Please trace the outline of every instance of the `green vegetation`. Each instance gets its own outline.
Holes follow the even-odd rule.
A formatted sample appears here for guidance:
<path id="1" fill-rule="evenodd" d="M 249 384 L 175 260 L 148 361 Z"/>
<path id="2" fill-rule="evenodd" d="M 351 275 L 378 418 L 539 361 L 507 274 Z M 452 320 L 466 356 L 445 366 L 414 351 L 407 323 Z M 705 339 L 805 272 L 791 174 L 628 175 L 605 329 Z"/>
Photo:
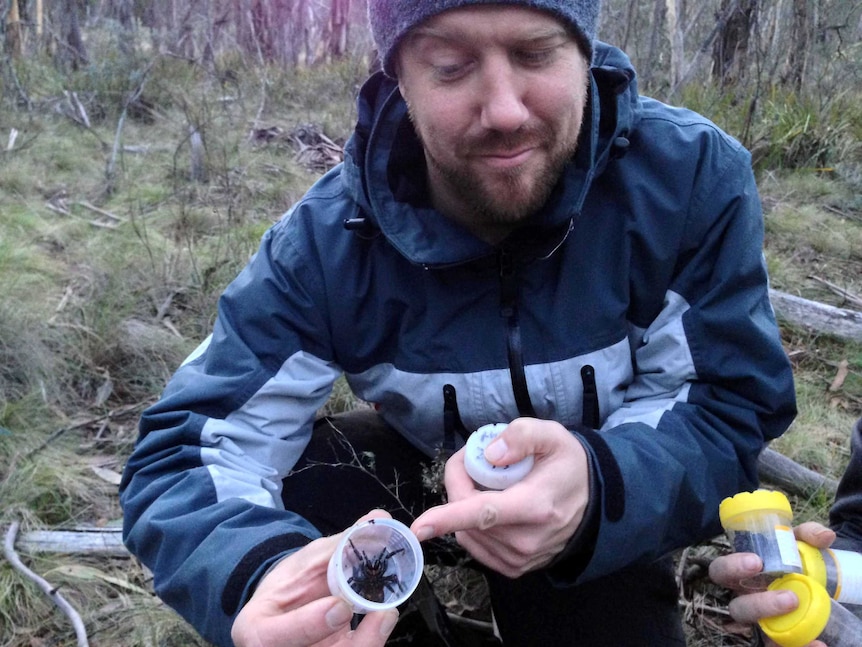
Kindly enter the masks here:
<path id="1" fill-rule="evenodd" d="M 353 125 L 355 92 L 365 73 L 361 61 L 300 70 L 256 66 L 229 55 L 206 70 L 181 59 L 94 58 L 101 62 L 64 78 L 38 61 L 18 71 L 40 103 L 30 110 L 0 109 L 0 141 L 17 132 L 15 142 L 0 154 L 0 529 L 20 520 L 23 530 L 121 523 L 112 474 L 119 474 L 134 441 L 137 415 L 159 392 L 176 365 L 209 331 L 219 293 L 254 251 L 261 235 L 305 190 L 323 169 L 298 158 L 294 130 L 309 123 L 336 143 L 343 142 Z M 773 91 L 762 99 L 752 119 L 748 102 L 702 89 L 686 92 L 682 103 L 702 111 L 754 149 L 766 215 L 768 262 L 776 289 L 839 306 L 854 307 L 823 281 L 862 296 L 862 97 L 849 91 L 828 100 Z M 152 595 L 149 575 L 131 558 L 27 555 L 28 566 L 57 584 L 85 618 L 93 645 L 200 645 L 187 626 Z M 835 479 L 846 464 L 850 426 L 862 412 L 862 346 L 786 325 L 784 342 L 797 370 L 800 415 L 792 430 L 774 446 L 801 463 Z M 36 588 L 2 560 L 0 568 L 0 646 L 75 644 L 68 622 Z M 829 501 L 823 496 L 794 501 L 799 517 L 823 520 Z M 202 137 L 202 177 L 192 179 L 193 131 Z M 350 407 L 350 397 L 340 387 L 332 407 Z"/>

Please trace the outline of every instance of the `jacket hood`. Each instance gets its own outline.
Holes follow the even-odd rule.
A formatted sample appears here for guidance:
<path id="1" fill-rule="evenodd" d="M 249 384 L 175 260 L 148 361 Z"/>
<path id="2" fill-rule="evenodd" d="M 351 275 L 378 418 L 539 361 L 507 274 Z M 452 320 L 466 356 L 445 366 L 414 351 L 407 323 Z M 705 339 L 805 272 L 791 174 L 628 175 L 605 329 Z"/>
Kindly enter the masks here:
<path id="1" fill-rule="evenodd" d="M 478 238 L 462 226 L 437 212 L 423 196 L 425 165 L 422 149 L 408 116 L 406 104 L 400 94 L 396 81 L 377 72 L 362 87 L 358 101 L 358 123 L 346 146 L 342 177 L 345 189 L 359 205 L 362 230 L 381 232 L 399 252 L 412 262 L 431 267 L 453 265 L 489 256 L 511 239 L 513 247 L 521 247 L 528 241 L 539 256 L 549 254 L 561 243 L 580 211 L 594 177 L 603 171 L 609 161 L 625 153 L 630 135 L 635 125 L 638 98 L 634 70 L 627 56 L 618 49 L 597 41 L 591 72 L 591 90 L 577 150 L 544 208 L 496 247 Z"/>

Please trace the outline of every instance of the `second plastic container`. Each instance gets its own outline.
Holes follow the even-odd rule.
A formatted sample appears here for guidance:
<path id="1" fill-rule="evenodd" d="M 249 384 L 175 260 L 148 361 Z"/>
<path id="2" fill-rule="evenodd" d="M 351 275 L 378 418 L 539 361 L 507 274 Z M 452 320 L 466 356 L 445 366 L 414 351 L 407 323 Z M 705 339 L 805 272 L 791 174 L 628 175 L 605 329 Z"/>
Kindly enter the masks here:
<path id="1" fill-rule="evenodd" d="M 791 613 L 760 619 L 759 624 L 764 633 L 781 647 L 803 647 L 817 638 L 831 647 L 859 647 L 862 643 L 862 621 L 839 603 L 831 598 L 824 588 L 808 576 L 792 573 L 775 580 L 769 585 L 768 590 L 789 590 L 795 593 L 800 602 L 798 608 Z"/>

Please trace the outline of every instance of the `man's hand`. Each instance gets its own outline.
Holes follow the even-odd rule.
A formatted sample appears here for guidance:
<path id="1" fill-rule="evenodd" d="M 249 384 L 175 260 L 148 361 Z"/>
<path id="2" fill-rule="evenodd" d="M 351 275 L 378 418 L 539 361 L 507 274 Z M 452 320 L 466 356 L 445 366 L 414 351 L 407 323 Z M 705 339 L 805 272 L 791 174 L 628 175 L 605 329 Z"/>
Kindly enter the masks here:
<path id="1" fill-rule="evenodd" d="M 343 600 L 331 595 L 327 583 L 327 571 L 328 563 L 342 536 L 337 535 L 316 540 L 281 561 L 260 581 L 254 594 L 238 615 L 232 627 L 231 635 L 236 647 L 325 647 L 345 645 L 368 647 L 382 647 L 397 622 L 398 610 L 368 613 L 354 632 L 349 625 L 353 615 L 350 605 Z M 389 517 L 384 511 L 375 511 L 359 519 Z"/>
<path id="2" fill-rule="evenodd" d="M 485 457 L 494 465 L 509 465 L 531 455 L 536 459 L 533 468 L 524 479 L 503 491 L 479 491 L 465 469 L 463 449 L 453 455 L 446 465 L 444 478 L 449 503 L 426 510 L 410 527 L 421 541 L 454 532 L 457 540 L 474 558 L 501 574 L 515 578 L 546 565 L 563 550 L 582 520 L 589 498 L 589 469 L 586 451 L 577 438 L 557 422 L 520 417 L 513 422 L 485 449 Z"/>
<path id="3" fill-rule="evenodd" d="M 798 599 L 792 591 L 766 591 L 764 586 L 756 586 L 752 584 L 763 567 L 761 559 L 754 553 L 733 553 L 715 559 L 710 565 L 709 572 L 710 578 L 716 583 L 739 593 L 729 604 L 729 611 L 734 620 L 744 624 L 754 624 L 761 618 L 789 613 L 798 607 Z M 835 539 L 835 532 L 815 522 L 806 522 L 795 528 L 794 533 L 798 539 L 818 548 L 828 548 Z M 821 641 L 814 641 L 806 647 L 827 647 Z M 775 647 L 775 643 L 765 638 L 765 645 Z"/>

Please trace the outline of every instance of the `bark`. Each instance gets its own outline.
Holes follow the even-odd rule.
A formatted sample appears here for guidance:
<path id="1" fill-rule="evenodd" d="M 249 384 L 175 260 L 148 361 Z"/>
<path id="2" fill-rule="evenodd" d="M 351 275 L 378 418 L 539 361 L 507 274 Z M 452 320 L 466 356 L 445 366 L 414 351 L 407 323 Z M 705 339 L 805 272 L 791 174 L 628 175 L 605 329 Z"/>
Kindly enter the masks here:
<path id="1" fill-rule="evenodd" d="M 793 0 L 793 17 L 789 42 L 787 48 L 787 56 L 782 77 L 782 82 L 798 92 L 801 90 L 805 74 L 806 61 L 810 44 L 810 21 L 808 7 L 808 0 Z"/>
<path id="2" fill-rule="evenodd" d="M 684 39 L 683 28 L 684 0 L 666 0 L 666 15 L 667 35 L 670 46 L 670 76 L 669 80 L 671 87 L 677 87 L 683 75 L 684 57 Z"/>
<path id="3" fill-rule="evenodd" d="M 81 10 L 78 0 L 63 0 L 59 7 L 58 15 L 60 30 L 60 45 L 57 54 L 60 65 L 75 70 L 88 63 L 88 56 L 81 33 L 79 17 Z"/>
<path id="4" fill-rule="evenodd" d="M 715 43 L 713 50 L 713 78 L 718 81 L 724 86 L 742 81 L 746 77 L 749 55 L 749 49 L 751 34 L 757 19 L 758 0 L 722 0 L 720 10 L 721 32 Z"/>
<path id="5" fill-rule="evenodd" d="M 801 327 L 857 342 L 862 342 L 862 312 L 840 308 L 812 301 L 774 290 L 770 290 L 770 299 L 778 318 Z"/>
<path id="6" fill-rule="evenodd" d="M 329 43 L 328 52 L 331 60 L 339 60 L 345 56 L 347 49 L 349 23 L 348 19 L 350 11 L 350 0 L 331 0 L 329 31 Z"/>
<path id="7" fill-rule="evenodd" d="M 22 35 L 20 14 L 18 0 L 9 0 L 8 11 L 6 18 L 5 33 L 5 48 L 7 53 L 14 57 L 19 57 L 22 52 Z"/>

